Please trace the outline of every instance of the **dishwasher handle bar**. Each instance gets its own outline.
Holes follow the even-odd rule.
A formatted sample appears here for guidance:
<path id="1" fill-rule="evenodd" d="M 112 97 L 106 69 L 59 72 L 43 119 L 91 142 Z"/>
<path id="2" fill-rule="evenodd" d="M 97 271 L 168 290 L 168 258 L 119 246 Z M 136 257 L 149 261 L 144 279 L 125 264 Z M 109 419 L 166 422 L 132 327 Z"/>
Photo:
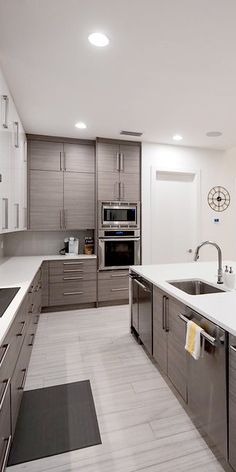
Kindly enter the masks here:
<path id="1" fill-rule="evenodd" d="M 201 333 L 201 334 L 208 342 L 214 346 L 215 346 L 216 342 L 216 338 L 215 338 L 210 335 L 204 330 Z M 190 321 L 189 318 L 188 318 L 182 314 L 179 314 L 179 318 L 185 322 L 187 324 L 188 321 Z"/>
<path id="2" fill-rule="evenodd" d="M 151 293 L 151 290 L 137 279 L 138 278 L 132 278 L 132 280 L 133 280 L 145 291 L 149 293 Z"/>

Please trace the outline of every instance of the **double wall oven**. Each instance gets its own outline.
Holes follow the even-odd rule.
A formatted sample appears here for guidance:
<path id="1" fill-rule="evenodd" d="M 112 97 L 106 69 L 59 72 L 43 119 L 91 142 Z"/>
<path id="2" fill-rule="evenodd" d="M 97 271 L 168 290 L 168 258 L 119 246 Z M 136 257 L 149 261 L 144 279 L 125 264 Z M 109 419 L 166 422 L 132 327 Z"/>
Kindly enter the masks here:
<path id="1" fill-rule="evenodd" d="M 99 202 L 99 270 L 120 269 L 125 269 L 132 265 L 140 264 L 140 203 L 118 202 Z"/>

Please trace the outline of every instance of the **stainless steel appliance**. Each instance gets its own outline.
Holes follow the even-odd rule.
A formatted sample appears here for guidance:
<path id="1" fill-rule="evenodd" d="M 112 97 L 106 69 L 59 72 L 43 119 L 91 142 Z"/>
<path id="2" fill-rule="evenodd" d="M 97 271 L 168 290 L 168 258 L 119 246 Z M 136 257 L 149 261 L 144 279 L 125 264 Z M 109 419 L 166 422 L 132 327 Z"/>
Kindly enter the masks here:
<path id="1" fill-rule="evenodd" d="M 99 202 L 99 229 L 110 228 L 131 228 L 140 229 L 140 202 L 132 203 L 115 201 L 117 202 Z"/>
<path id="2" fill-rule="evenodd" d="M 228 352 L 229 360 L 229 387 L 228 392 L 229 416 L 228 414 L 229 420 L 229 462 L 235 471 L 236 469 L 236 337 L 230 334 L 229 337 L 229 354 Z"/>
<path id="3" fill-rule="evenodd" d="M 152 355 L 153 347 L 152 326 L 153 322 L 152 313 L 153 293 L 153 289 L 152 284 L 133 272 L 130 274 L 131 282 L 131 329 L 135 328 L 136 333 L 139 337 L 147 351 Z"/>
<path id="4" fill-rule="evenodd" d="M 226 332 L 221 328 L 190 309 L 187 315 L 179 314 L 180 319 L 185 323 L 190 319 L 203 328 L 201 339 L 202 343 L 202 352 L 201 357 L 197 361 L 187 353 L 188 397 L 188 405 L 198 426 L 202 428 L 207 434 L 214 444 L 225 457 L 227 456 L 227 411 L 226 402 L 227 368 L 226 364 L 227 336 Z"/>
<path id="5" fill-rule="evenodd" d="M 99 248 L 99 270 L 116 269 L 126 269 L 133 265 L 138 265 L 140 262 L 140 230 L 118 230 L 109 230 L 99 231 L 99 238 L 98 242 Z"/>

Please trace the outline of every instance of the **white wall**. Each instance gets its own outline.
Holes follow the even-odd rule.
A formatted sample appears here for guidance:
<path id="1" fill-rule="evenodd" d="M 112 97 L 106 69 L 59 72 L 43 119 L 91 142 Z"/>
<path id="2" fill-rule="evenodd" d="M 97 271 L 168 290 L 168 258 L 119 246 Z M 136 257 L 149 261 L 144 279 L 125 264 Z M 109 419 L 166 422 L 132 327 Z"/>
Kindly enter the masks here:
<path id="1" fill-rule="evenodd" d="M 151 244 L 150 237 L 151 217 L 150 206 L 151 196 L 150 192 L 151 172 L 151 167 L 170 170 L 197 170 L 201 172 L 200 221 L 199 242 L 208 239 L 216 241 L 222 246 L 224 259 L 236 259 L 235 231 L 236 205 L 235 178 L 236 180 L 236 149 L 226 152 L 180 146 L 163 145 L 154 143 L 143 143 L 142 148 L 142 233 L 143 237 L 142 262 L 144 264 L 152 263 Z M 222 213 L 218 213 L 211 210 L 207 202 L 207 196 L 210 188 L 217 185 L 221 185 L 225 187 L 229 190 L 231 197 L 231 203 L 228 209 Z M 216 258 L 215 248 L 203 248 L 201 255 L 201 260 L 211 260 Z M 220 224 L 216 225 L 213 221 L 214 217 L 220 217 Z M 168 227 L 160 230 L 168 231 Z M 158 233 L 156 241 L 158 245 Z"/>

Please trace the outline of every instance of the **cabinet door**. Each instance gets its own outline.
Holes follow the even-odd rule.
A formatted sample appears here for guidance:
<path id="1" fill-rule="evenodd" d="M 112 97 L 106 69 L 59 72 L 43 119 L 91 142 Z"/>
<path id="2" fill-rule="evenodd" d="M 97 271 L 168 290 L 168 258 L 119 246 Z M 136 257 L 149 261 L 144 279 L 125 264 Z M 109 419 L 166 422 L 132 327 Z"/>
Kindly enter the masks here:
<path id="1" fill-rule="evenodd" d="M 72 144 L 64 143 L 64 170 L 71 172 L 78 172 L 83 173 L 81 172 L 95 173 L 95 158 L 94 145 Z"/>
<path id="2" fill-rule="evenodd" d="M 165 294 L 158 289 L 155 285 L 153 288 L 153 358 L 157 361 L 163 372 L 167 373 L 167 345 L 168 347 L 167 340 L 167 333 L 164 326 L 164 300 Z"/>
<path id="3" fill-rule="evenodd" d="M 63 207 L 63 173 L 58 172 L 30 171 L 30 208 L 29 223 L 30 229 L 41 230 L 48 230 L 61 229 L 62 225 L 61 220 L 61 215 Z"/>
<path id="4" fill-rule="evenodd" d="M 32 140 L 28 142 L 29 167 L 31 170 L 58 171 L 62 170 L 63 149 L 63 145 L 62 143 Z"/>
<path id="5" fill-rule="evenodd" d="M 186 402 L 187 400 L 187 355 L 185 349 L 186 330 L 186 326 L 184 322 L 180 319 L 179 315 L 185 313 L 185 307 L 181 304 L 170 298 L 169 298 L 167 303 L 168 311 L 168 376 L 175 387 L 181 395 Z"/>
<path id="6" fill-rule="evenodd" d="M 122 144 L 120 145 L 121 163 L 121 170 L 125 173 L 140 174 L 140 147 L 137 145 L 132 145 Z"/>
<path id="7" fill-rule="evenodd" d="M 10 417 L 11 419 L 10 410 L 10 387 L 9 383 L 5 383 L 5 389 L 0 398 L 1 403 L 0 418 L 0 463 L 1 471 L 3 472 L 7 466 L 7 462 L 10 450 L 11 442 L 11 426 Z"/>
<path id="8" fill-rule="evenodd" d="M 65 220 L 65 225 L 66 229 L 93 229 L 95 225 L 94 206 L 95 208 L 95 194 L 94 190 L 95 184 L 95 175 L 88 173 L 76 173 L 64 172 L 64 198 Z"/>
<path id="9" fill-rule="evenodd" d="M 119 145 L 110 143 L 98 143 L 97 148 L 97 158 L 98 172 L 111 172 L 109 173 L 119 172 L 119 165 L 120 167 L 119 161 L 120 157 L 119 156 Z"/>
<path id="10" fill-rule="evenodd" d="M 133 202 L 140 201 L 140 175 L 138 174 L 124 173 L 120 173 L 120 200 L 126 201 L 129 202 Z"/>
<path id="11" fill-rule="evenodd" d="M 98 174 L 98 182 L 97 186 L 98 190 L 98 200 L 101 201 L 110 201 L 119 200 L 119 174 L 117 173 L 105 172 L 104 173 L 100 172 Z"/>

